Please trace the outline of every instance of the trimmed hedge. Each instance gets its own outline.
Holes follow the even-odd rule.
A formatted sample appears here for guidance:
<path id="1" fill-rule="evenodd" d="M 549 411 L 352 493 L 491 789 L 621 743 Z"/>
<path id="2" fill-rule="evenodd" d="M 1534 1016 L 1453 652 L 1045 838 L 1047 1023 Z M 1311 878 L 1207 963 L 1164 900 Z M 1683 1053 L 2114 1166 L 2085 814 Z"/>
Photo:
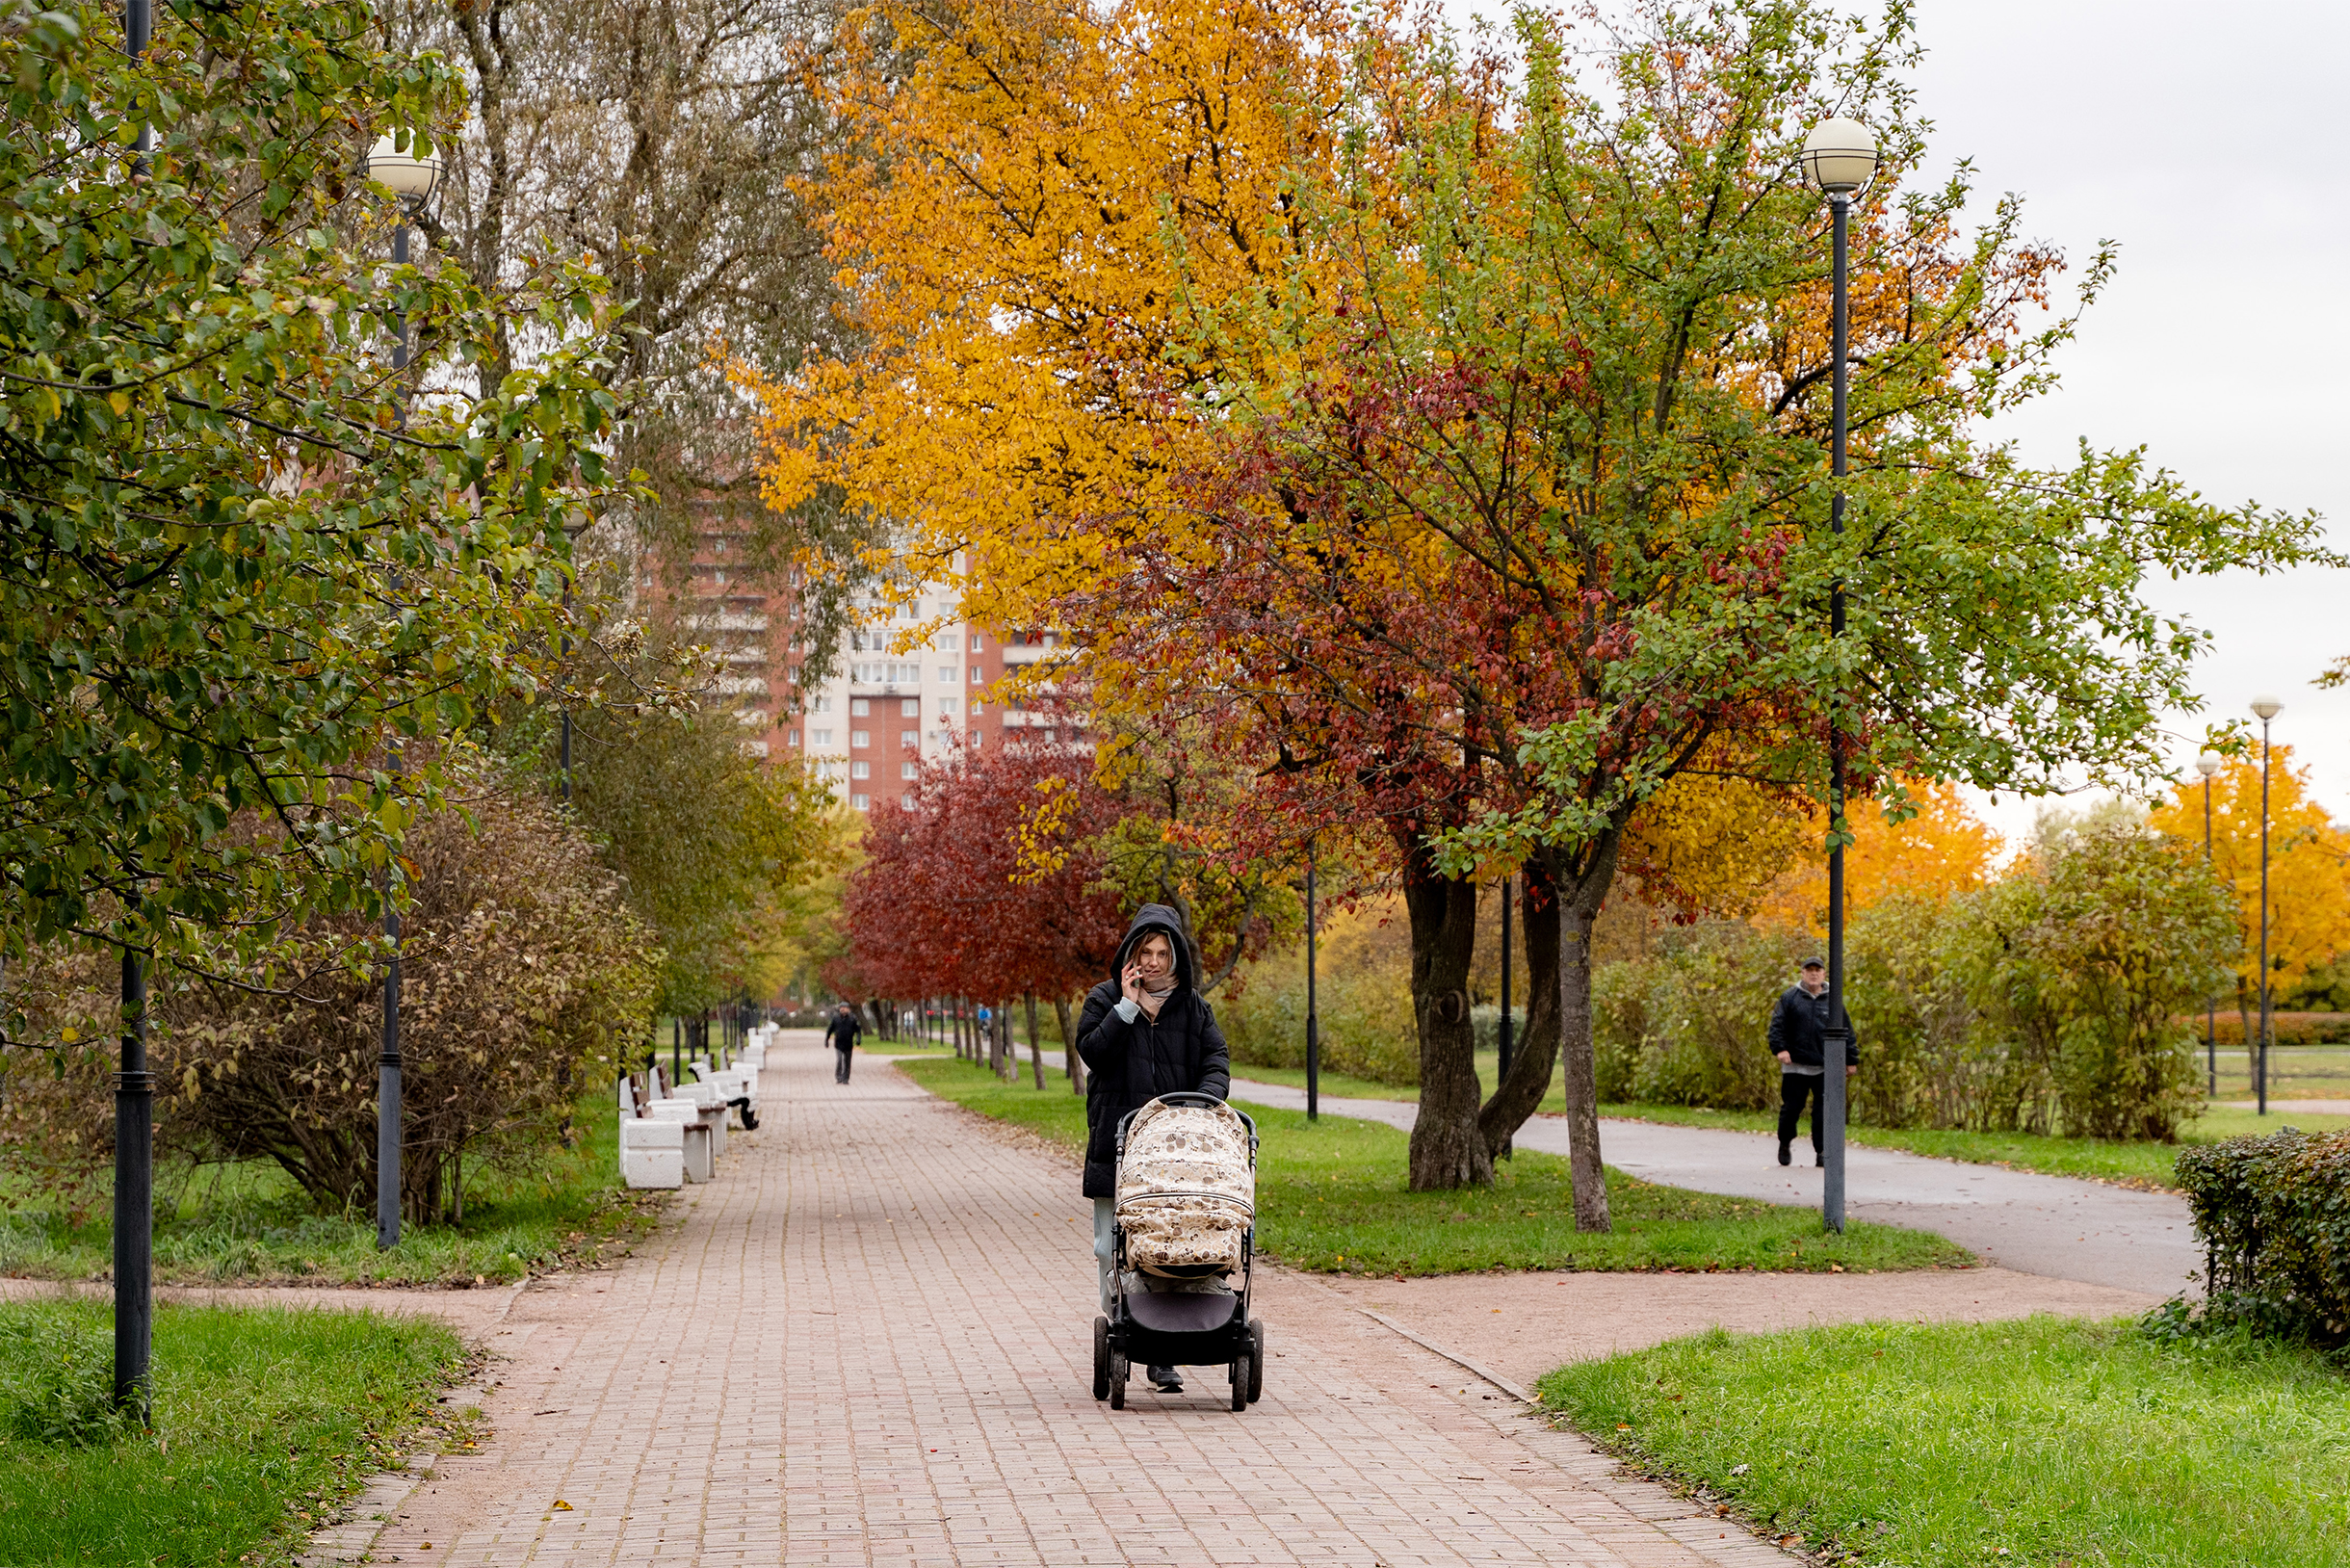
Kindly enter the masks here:
<path id="1" fill-rule="evenodd" d="M 2350 1133 L 2312 1135 L 2289 1128 L 2269 1137 L 2238 1138 L 2180 1151 L 2176 1167 L 2208 1257 L 2207 1287 L 2211 1314 L 2237 1319 L 2261 1331 L 2307 1338 L 2327 1346 L 2350 1344 Z"/>

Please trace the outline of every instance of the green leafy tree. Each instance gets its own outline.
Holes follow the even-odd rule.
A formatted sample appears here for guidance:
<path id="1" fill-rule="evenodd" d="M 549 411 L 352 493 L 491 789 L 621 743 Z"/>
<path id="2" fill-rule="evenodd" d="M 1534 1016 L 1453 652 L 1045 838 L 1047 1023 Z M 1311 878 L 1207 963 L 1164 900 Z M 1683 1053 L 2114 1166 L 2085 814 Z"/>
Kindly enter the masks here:
<path id="1" fill-rule="evenodd" d="M 552 646 L 567 567 L 566 535 L 609 488 L 599 452 L 613 406 L 596 375 L 613 317 L 590 272 L 553 264 L 495 301 L 450 266 L 385 269 L 379 247 L 392 203 L 352 172 L 380 127 L 431 127 L 455 117 L 454 79 L 438 62 L 383 54 L 368 5 L 259 3 L 164 9 L 147 57 L 127 57 L 117 7 L 12 8 L 0 39 L 7 118 L 0 147 L 0 510 L 8 529 L 0 554 L 0 914 L 13 946 L 68 931 L 220 956 L 199 932 L 228 931 L 245 951 L 265 945 L 317 911 L 366 906 L 440 765 L 388 766 L 387 740 L 464 728 L 488 693 L 530 687 Z M 471 374 L 520 323 L 543 352 L 485 383 Z M 392 366 L 391 322 L 405 319 L 420 350 L 404 374 Z M 368 250 L 336 238 L 355 204 Z"/>
<path id="2" fill-rule="evenodd" d="M 1965 186 L 1910 187 L 1924 143 L 1901 76 L 1916 59 L 1906 10 L 1862 20 L 1800 0 L 1689 6 L 1638 5 L 1598 60 L 1573 63 L 1553 21 L 1522 10 L 1523 74 L 1462 69 L 1442 44 L 1394 91 L 1367 76 L 1355 105 L 1353 175 L 1292 183 L 1301 258 L 1268 288 L 1195 301 L 1200 351 L 1234 368 L 1214 417 L 1242 440 L 1210 495 L 1254 574 L 1230 593 L 1307 629 L 1252 676 L 1277 695 L 1291 672 L 1345 667 L 1367 718 L 1410 761 L 1469 757 L 1474 774 L 1422 830 L 1446 874 L 1525 862 L 1556 891 L 1559 1011 L 1579 1227 L 1606 1229 L 1590 1024 L 1589 937 L 1640 806 L 1684 770 L 1722 765 L 1764 786 L 1824 794 L 1832 724 L 1861 789 L 1913 775 L 2037 793 L 2064 774 L 2122 781 L 2160 771 L 2155 716 L 2195 702 L 2188 667 L 2202 637 L 2163 620 L 2138 593 L 2142 574 L 2264 570 L 2330 557 L 2312 518 L 2213 508 L 2136 453 L 2086 454 L 2070 469 L 2031 470 L 1977 433 L 1987 416 L 2045 390 L 2074 317 L 2031 332 L 2024 318 L 2048 294 L 2058 258 L 2022 241 L 2012 201 L 1971 240 L 1956 233 Z M 1848 528 L 1829 531 L 1827 206 L 1797 173 L 1806 127 L 1832 112 L 1872 123 L 1887 159 L 1858 216 Z M 1430 1090 L 1443 1074 L 1475 1085 L 1465 1027 L 1423 1077 L 1414 1186 L 1487 1180 L 1490 1148 L 1475 1093 Z M 1826 606 L 1834 584 L 1848 586 L 1849 624 L 1832 637 Z M 1528 1052 L 1522 1071 L 1528 1106 L 1552 1063 Z M 1234 342 L 1288 344 L 1287 353 L 1224 353 Z"/>
<path id="3" fill-rule="evenodd" d="M 630 905 L 654 928 L 664 952 L 658 1006 L 666 1012 L 691 1016 L 747 993 L 766 997 L 779 989 L 822 924 L 818 888 L 847 851 L 838 807 L 822 784 L 797 765 L 766 761 L 744 751 L 741 724 L 725 711 L 683 715 L 608 709 L 583 718 L 575 727 L 573 798 L 581 821 L 623 880 Z"/>

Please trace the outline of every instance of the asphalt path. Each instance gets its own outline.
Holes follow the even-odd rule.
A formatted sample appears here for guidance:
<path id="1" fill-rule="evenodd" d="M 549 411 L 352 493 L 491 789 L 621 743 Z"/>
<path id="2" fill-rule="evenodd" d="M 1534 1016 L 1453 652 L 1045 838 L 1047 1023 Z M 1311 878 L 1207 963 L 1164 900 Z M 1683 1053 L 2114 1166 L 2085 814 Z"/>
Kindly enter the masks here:
<path id="1" fill-rule="evenodd" d="M 2197 1290 L 2203 1261 L 2183 1196 L 1848 1144 L 1846 1173 L 1848 1217 L 1935 1232 L 2011 1270 L 2165 1296 Z M 1605 1163 L 1643 1181 L 1815 1209 L 1820 1202 L 1821 1172 L 1812 1165 L 1809 1144 L 1797 1141 L 1797 1166 L 1778 1166 L 1772 1136 L 1604 1118 L 1601 1137 Z M 1321 1097 L 1319 1108 L 1327 1113 L 1383 1122 L 1408 1132 L 1417 1117 L 1416 1102 Z M 1530 1119 L 1514 1139 L 1521 1148 L 1565 1156 L 1570 1146 L 1565 1118 L 1544 1114 Z M 1302 1089 L 1235 1078 L 1233 1098 L 1293 1111 L 1305 1108 Z"/>

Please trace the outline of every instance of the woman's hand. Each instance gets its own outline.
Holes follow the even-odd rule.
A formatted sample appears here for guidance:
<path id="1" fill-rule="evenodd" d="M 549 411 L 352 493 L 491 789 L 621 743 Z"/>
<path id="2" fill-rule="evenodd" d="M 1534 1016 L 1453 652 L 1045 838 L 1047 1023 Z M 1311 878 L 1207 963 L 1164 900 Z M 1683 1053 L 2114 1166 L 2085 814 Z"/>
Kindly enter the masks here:
<path id="1" fill-rule="evenodd" d="M 1160 1006 L 1160 1000 L 1149 995 L 1142 985 L 1140 965 L 1130 963 L 1123 972 L 1122 980 L 1124 996 L 1135 1003 L 1144 1015 L 1155 1022 Z"/>

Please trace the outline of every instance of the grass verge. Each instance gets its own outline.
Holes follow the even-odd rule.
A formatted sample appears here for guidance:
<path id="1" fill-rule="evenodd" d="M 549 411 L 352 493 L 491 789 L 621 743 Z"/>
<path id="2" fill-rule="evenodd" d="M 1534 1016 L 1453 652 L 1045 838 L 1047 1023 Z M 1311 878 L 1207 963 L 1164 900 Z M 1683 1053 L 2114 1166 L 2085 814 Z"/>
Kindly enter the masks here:
<path id="1" fill-rule="evenodd" d="M 1503 1268 L 1871 1271 L 1966 1266 L 1973 1261 L 1964 1249 L 1930 1233 L 1855 1223 L 1841 1238 L 1824 1235 L 1811 1211 L 1642 1183 L 1610 1169 L 1608 1176 L 1614 1232 L 1595 1237 L 1574 1230 L 1566 1161 L 1524 1150 L 1505 1163 L 1493 1189 L 1414 1193 L 1406 1189 L 1408 1137 L 1382 1124 L 1333 1115 L 1309 1123 L 1301 1113 L 1239 1103 L 1256 1119 L 1262 1139 L 1258 1174 L 1259 1241 L 1264 1252 L 1301 1268 L 1365 1274 L 1432 1274 Z M 933 1093 L 1074 1150 L 1084 1146 L 1085 1110 L 1058 1074 L 1048 1074 L 1046 1090 L 999 1083 L 984 1068 L 951 1060 L 901 1063 L 898 1069 Z"/>
<path id="2" fill-rule="evenodd" d="M 1930 1157 L 2103 1181 L 2145 1189 L 2175 1189 L 2175 1155 L 2180 1145 L 2212 1143 L 2232 1137 L 2273 1132 L 2289 1124 L 2311 1132 L 2350 1127 L 2350 1116 L 2272 1111 L 2265 1119 L 2247 1110 L 2213 1104 L 2181 1131 L 2180 1146 L 2142 1141 L 2058 1137 L 2032 1134 L 1849 1127 L 1847 1136 L 1854 1144 L 1905 1151 Z M 1678 1125 L 1755 1132 L 1775 1131 L 1776 1112 L 1633 1103 L 1603 1105 L 1602 1115 Z M 1335 1097 L 1416 1101 L 1418 1089 L 1322 1073 L 1320 1092 Z M 1243 1066 L 1235 1068 L 1236 1076 L 1303 1088 L 1303 1070 Z M 1494 1053 L 1481 1053 L 1477 1061 L 1481 1084 L 1496 1082 L 1499 1061 Z M 1563 1098 L 1555 1086 L 1541 1108 L 1547 1113 L 1563 1113 Z"/>
<path id="3" fill-rule="evenodd" d="M 154 1429 L 109 1431 L 102 1418 L 111 1377 L 111 1315 L 98 1303 L 57 1301 L 0 1305 L 0 1563 L 284 1564 L 367 1474 L 394 1462 L 394 1441 L 414 1432 L 463 1362 L 457 1337 L 436 1321 L 357 1313 L 158 1306 L 154 1330 Z"/>
<path id="4" fill-rule="evenodd" d="M 2307 1352 L 2233 1338 L 2155 1345 L 2128 1325 L 2044 1318 L 1992 1324 L 1861 1324 L 1750 1337 L 1720 1332 L 1554 1372 L 1538 1385 L 1544 1402 L 1638 1468 L 1697 1486 L 1737 1515 L 1831 1561 L 1921 1568 L 2082 1568 L 2109 1564 L 2142 1568 L 2319 1568 L 2350 1561 L 2350 1380 Z"/>
<path id="5" fill-rule="evenodd" d="M 164 1283 L 317 1283 L 380 1285 L 491 1285 L 618 1253 L 656 1222 L 664 1194 L 629 1191 L 618 1181 L 616 1115 L 602 1092 L 584 1097 L 575 1118 L 576 1145 L 549 1147 L 529 1171 L 468 1170 L 465 1218 L 455 1225 L 405 1225 L 397 1247 L 378 1252 L 372 1212 L 321 1214 L 275 1165 L 262 1161 L 159 1172 L 154 1236 L 155 1278 Z M 0 1274 L 80 1281 L 106 1276 L 112 1267 L 111 1214 L 104 1186 L 79 1215 L 35 1207 L 46 1194 L 14 1194 L 24 1206 L 0 1218 Z"/>

